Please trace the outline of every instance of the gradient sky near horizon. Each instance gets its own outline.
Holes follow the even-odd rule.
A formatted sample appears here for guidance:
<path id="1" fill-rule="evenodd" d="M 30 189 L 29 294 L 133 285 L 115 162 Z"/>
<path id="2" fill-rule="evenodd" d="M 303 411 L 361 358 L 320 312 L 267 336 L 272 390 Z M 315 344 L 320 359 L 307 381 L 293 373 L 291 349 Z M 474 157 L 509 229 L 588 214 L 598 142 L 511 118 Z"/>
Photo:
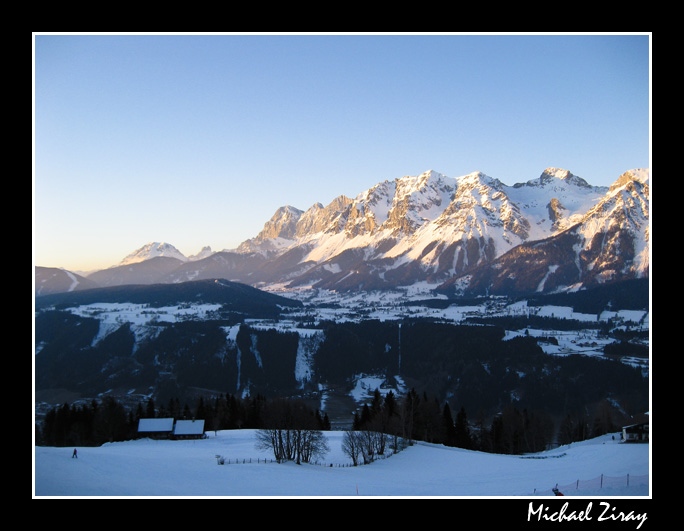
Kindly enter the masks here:
<path id="1" fill-rule="evenodd" d="M 536 178 L 550 165 L 566 169 L 595 185 L 609 185 L 628 169 L 650 167 L 650 35 L 434 35 L 112 35 L 34 34 L 33 264 L 80 271 L 110 267 L 147 242 L 166 241 L 188 256 L 209 244 L 213 250 L 232 249 L 259 232 L 278 207 L 288 204 L 304 210 L 317 202 L 326 204 L 341 194 L 353 197 L 382 181 L 433 170 L 454 178 L 479 170 L 510 185 Z"/>

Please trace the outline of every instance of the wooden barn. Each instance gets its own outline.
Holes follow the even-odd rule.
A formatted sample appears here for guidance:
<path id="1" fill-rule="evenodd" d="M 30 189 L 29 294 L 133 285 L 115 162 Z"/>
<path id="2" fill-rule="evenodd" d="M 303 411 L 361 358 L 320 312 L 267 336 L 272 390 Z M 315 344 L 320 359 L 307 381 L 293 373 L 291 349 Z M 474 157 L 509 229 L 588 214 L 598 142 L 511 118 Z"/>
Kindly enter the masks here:
<path id="1" fill-rule="evenodd" d="M 649 442 L 649 419 L 648 415 L 642 415 L 638 418 L 636 423 L 627 426 L 623 426 L 622 431 L 622 440 L 625 442 Z"/>
<path id="2" fill-rule="evenodd" d="M 173 432 L 173 439 L 199 439 L 205 437 L 204 425 L 205 421 L 202 419 L 195 419 L 191 420 L 177 420 Z"/>
<path id="3" fill-rule="evenodd" d="M 160 439 L 168 438 L 172 435 L 174 428 L 174 418 L 142 418 L 139 420 L 138 431 L 139 436 Z"/>

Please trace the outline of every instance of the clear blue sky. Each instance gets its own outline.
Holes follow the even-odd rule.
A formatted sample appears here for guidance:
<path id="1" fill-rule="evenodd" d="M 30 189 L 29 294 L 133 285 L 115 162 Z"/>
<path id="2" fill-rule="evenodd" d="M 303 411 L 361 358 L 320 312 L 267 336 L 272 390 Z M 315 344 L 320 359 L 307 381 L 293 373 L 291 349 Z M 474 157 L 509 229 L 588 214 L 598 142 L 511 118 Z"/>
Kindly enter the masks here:
<path id="1" fill-rule="evenodd" d="M 233 247 L 258 233 L 277 208 L 287 203 L 304 210 L 316 202 L 326 204 L 341 193 L 353 197 L 379 182 L 432 169 L 454 178 L 479 170 L 510 185 L 536 178 L 550 165 L 567 169 L 595 185 L 609 185 L 628 169 L 650 166 L 650 35 L 44 35 L 34 35 L 34 264 L 78 270 L 109 267 L 148 241 L 167 241 L 189 256 L 209 244 L 215 251 Z"/>

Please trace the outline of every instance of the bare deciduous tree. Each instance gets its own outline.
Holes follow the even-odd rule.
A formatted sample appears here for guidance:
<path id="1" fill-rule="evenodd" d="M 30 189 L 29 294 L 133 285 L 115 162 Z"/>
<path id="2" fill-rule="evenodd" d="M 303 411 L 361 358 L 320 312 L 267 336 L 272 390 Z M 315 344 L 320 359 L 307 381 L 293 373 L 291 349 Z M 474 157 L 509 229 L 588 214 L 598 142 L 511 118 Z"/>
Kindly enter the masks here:
<path id="1" fill-rule="evenodd" d="M 275 460 L 279 462 L 288 461 L 294 461 L 298 464 L 310 462 L 315 459 L 323 457 L 329 450 L 327 439 L 321 431 L 310 429 L 263 429 L 256 432 L 257 443 L 256 448 L 266 450 L 273 450 Z"/>
<path id="2" fill-rule="evenodd" d="M 344 433 L 342 444 L 342 449 L 345 455 L 346 455 L 351 459 L 354 466 L 358 466 L 359 458 L 361 454 L 361 442 L 358 431 L 349 430 Z"/>

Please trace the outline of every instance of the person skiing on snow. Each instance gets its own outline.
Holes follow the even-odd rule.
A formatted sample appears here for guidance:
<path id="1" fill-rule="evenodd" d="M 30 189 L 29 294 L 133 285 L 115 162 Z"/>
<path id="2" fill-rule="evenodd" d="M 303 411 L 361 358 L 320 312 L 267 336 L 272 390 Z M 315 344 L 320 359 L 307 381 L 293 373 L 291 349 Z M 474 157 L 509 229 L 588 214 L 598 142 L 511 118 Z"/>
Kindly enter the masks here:
<path id="1" fill-rule="evenodd" d="M 72 458 L 76 458 L 78 457 L 77 454 L 77 449 L 74 449 L 72 456 Z"/>
<path id="2" fill-rule="evenodd" d="M 552 490 L 555 496 L 564 496 L 559 490 L 556 485 Z"/>

